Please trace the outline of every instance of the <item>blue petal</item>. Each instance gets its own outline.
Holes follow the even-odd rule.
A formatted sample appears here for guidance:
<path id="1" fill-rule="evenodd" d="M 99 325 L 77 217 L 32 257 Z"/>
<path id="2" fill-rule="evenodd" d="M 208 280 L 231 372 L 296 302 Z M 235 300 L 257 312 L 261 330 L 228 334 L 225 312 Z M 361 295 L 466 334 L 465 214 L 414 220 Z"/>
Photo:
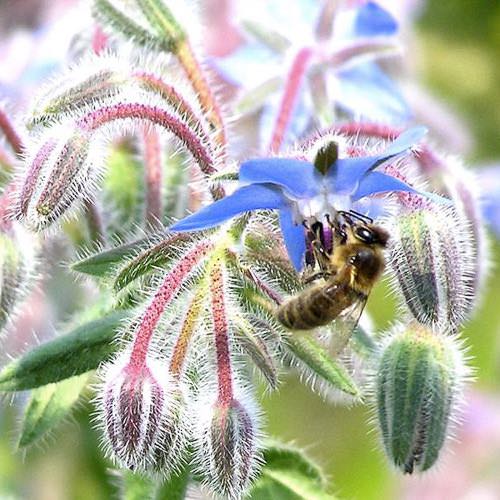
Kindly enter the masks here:
<path id="1" fill-rule="evenodd" d="M 251 185 L 240 188 L 230 195 L 222 199 L 175 223 L 170 229 L 174 231 L 182 232 L 186 231 L 207 229 L 215 226 L 241 213 L 258 209 L 274 209 L 286 207 L 286 202 L 282 193 L 278 190 L 268 186 L 262 185 Z"/>
<path id="2" fill-rule="evenodd" d="M 421 127 L 414 127 L 405 131 L 399 135 L 397 139 L 393 141 L 385 151 L 382 156 L 389 158 L 397 155 L 403 153 L 419 142 L 425 136 L 428 131 L 426 127 L 419 126 Z"/>
<path id="3" fill-rule="evenodd" d="M 390 145 L 382 154 L 370 157 L 350 158 L 339 159 L 336 163 L 336 168 L 332 169 L 329 178 L 329 182 L 331 189 L 337 192 L 345 192 L 352 193 L 358 186 L 358 184 L 367 173 L 376 168 L 386 161 L 399 155 L 404 153 L 420 140 L 427 132 L 426 127 L 415 127 L 404 132 L 394 141 Z"/>
<path id="4" fill-rule="evenodd" d="M 331 83 L 337 90 L 333 94 L 339 107 L 350 114 L 356 119 L 366 119 L 394 123 L 400 123 L 407 122 L 411 117 L 411 112 L 404 98 L 392 80 L 373 62 L 364 62 L 351 68 L 339 71 Z"/>
<path id="5" fill-rule="evenodd" d="M 240 182 L 256 184 L 269 183 L 280 187 L 296 198 L 307 198 L 315 196 L 319 191 L 319 180 L 313 165 L 308 162 L 300 160 L 281 158 L 265 158 L 246 161 L 241 164 L 239 175 Z"/>
<path id="6" fill-rule="evenodd" d="M 354 34 L 358 36 L 368 37 L 371 36 L 388 36 L 396 34 L 398 30 L 398 24 L 394 17 L 387 11 L 375 3 L 373 2 L 367 2 L 366 4 L 359 8 L 356 14 L 354 25 Z"/>
<path id="7" fill-rule="evenodd" d="M 489 223 L 496 236 L 500 238 L 500 166 L 494 165 L 483 168 L 478 171 L 478 177 L 480 193 L 480 198 L 483 215 L 488 223 Z"/>
<path id="8" fill-rule="evenodd" d="M 406 192 L 423 196 L 436 203 L 446 205 L 450 205 L 454 204 L 451 200 L 430 192 L 416 190 L 416 189 L 404 182 L 392 176 L 379 172 L 371 172 L 361 181 L 358 188 L 351 198 L 355 201 L 367 196 L 387 192 Z"/>
<path id="9" fill-rule="evenodd" d="M 392 176 L 379 172 L 371 172 L 364 177 L 353 195 L 353 200 L 355 201 L 366 196 L 368 196 L 379 193 L 397 191 L 409 192 L 416 194 L 423 194 L 406 183 Z"/>
<path id="10" fill-rule="evenodd" d="M 275 75 L 277 66 L 280 62 L 280 57 L 262 44 L 254 43 L 249 43 L 241 46 L 229 55 L 225 57 L 217 58 L 212 60 L 212 64 L 225 79 L 232 84 L 242 86 L 248 89 L 256 86 L 262 83 L 271 75 Z"/>
<path id="11" fill-rule="evenodd" d="M 289 256 L 296 270 L 299 271 L 302 269 L 304 256 L 306 249 L 304 227 L 301 225 L 294 224 L 292 210 L 289 208 L 286 209 L 280 210 L 280 227 Z"/>

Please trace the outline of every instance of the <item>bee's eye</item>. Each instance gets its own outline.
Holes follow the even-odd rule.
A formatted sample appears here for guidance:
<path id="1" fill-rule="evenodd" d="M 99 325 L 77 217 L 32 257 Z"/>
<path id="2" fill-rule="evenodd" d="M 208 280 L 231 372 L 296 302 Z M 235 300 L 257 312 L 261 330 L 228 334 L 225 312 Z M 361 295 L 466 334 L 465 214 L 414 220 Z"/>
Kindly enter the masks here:
<path id="1" fill-rule="evenodd" d="M 366 228 L 362 227 L 356 229 L 356 237 L 360 239 L 362 241 L 366 243 L 372 243 L 374 240 L 374 236 L 373 232 Z"/>

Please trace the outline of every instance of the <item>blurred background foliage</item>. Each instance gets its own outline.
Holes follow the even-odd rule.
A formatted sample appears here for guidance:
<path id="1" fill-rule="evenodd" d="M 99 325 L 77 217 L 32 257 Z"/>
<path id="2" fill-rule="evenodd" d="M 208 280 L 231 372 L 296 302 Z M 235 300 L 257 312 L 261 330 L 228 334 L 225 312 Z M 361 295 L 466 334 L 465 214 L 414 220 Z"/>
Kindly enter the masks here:
<path id="1" fill-rule="evenodd" d="M 441 100 L 466 122 L 473 135 L 474 145 L 467 160 L 471 164 L 500 162 L 500 2 L 493 0 L 455 0 L 451 2 L 428 0 L 418 16 L 412 51 L 406 57 L 415 57 L 419 80 L 432 94 Z M 390 471 L 385 462 L 369 423 L 370 411 L 365 407 L 348 408 L 325 403 L 292 375 L 284 380 L 279 393 L 262 395 L 268 432 L 287 441 L 293 441 L 306 449 L 327 471 L 339 496 L 344 499 L 361 500 L 406 498 L 407 480 Z M 98 435 L 87 421 L 92 409 L 90 403 L 82 403 L 71 421 L 65 423 L 44 443 L 26 454 L 14 453 L 16 434 L 16 409 L 10 406 L 0 414 L 0 499 L 73 500 L 95 500 L 115 498 L 117 481 L 98 448 Z M 492 255 L 493 269 L 481 307 L 463 332 L 476 372 L 475 386 L 496 396 L 500 393 L 500 313 L 498 303 L 500 284 L 494 264 L 500 260 L 500 245 L 492 239 Z M 371 296 L 368 307 L 378 327 L 386 329 L 394 315 L 395 302 L 387 296 L 388 288 L 383 282 Z M 0 2 L 4 14 L 8 9 L 8 2 Z"/>

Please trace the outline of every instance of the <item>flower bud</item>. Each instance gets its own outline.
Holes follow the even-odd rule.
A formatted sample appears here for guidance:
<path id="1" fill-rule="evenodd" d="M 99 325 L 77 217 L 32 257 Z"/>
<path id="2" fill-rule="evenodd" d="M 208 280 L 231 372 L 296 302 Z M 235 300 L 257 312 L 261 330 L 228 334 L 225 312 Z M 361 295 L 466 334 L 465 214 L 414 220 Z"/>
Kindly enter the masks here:
<path id="1" fill-rule="evenodd" d="M 169 374 L 167 367 L 155 359 L 149 359 L 145 365 L 139 366 L 128 360 L 130 355 L 124 354 L 104 369 L 104 384 L 100 398 L 101 413 L 100 418 L 105 434 L 106 446 L 111 455 L 122 465 L 133 470 L 149 470 L 161 468 L 161 472 L 167 474 L 178 465 L 184 433 L 183 428 L 179 421 L 183 399 L 178 384 Z"/>
<path id="2" fill-rule="evenodd" d="M 96 176 L 96 169 L 90 156 L 96 154 L 97 144 L 91 144 L 88 134 L 77 132 L 71 135 L 71 131 L 61 129 L 51 131 L 52 138 L 42 144 L 28 163 L 26 172 L 20 180 L 21 189 L 19 193 L 18 210 L 18 216 L 25 219 L 28 226 L 38 230 L 44 229 L 61 217 L 72 204 L 87 193 L 93 186 Z M 64 138 L 57 142 L 54 138 L 60 135 Z"/>
<path id="3" fill-rule="evenodd" d="M 17 222 L 3 224 L 0 228 L 0 332 L 15 313 L 18 306 L 28 291 L 33 280 L 33 272 L 35 264 L 35 252 L 36 242 L 30 234 Z"/>
<path id="4" fill-rule="evenodd" d="M 204 475 L 205 483 L 217 493 L 229 498 L 241 498 L 250 481 L 255 474 L 258 461 L 257 442 L 257 419 L 253 411 L 241 401 L 234 398 L 228 403 L 224 403 L 219 400 L 212 406 L 207 418 L 203 419 L 199 433 L 200 442 L 197 451 L 197 458 L 200 473 Z"/>
<path id="5" fill-rule="evenodd" d="M 391 237 L 389 247 L 388 264 L 394 278 L 394 287 L 415 319 L 419 322 L 431 326 L 436 326 L 441 332 L 446 328 L 454 332 L 468 316 L 473 306 L 473 274 L 475 263 L 475 255 L 472 244 L 470 227 L 463 217 L 450 207 L 439 207 L 428 204 L 419 209 L 407 211 L 395 217 L 390 231 Z"/>
<path id="6" fill-rule="evenodd" d="M 456 420 L 456 410 L 465 371 L 462 354 L 456 345 L 454 337 L 439 335 L 424 326 L 413 323 L 393 335 L 383 349 L 375 377 L 375 395 L 376 411 L 385 451 L 390 462 L 405 473 L 422 472 L 433 466 L 450 431 L 450 423 Z"/>

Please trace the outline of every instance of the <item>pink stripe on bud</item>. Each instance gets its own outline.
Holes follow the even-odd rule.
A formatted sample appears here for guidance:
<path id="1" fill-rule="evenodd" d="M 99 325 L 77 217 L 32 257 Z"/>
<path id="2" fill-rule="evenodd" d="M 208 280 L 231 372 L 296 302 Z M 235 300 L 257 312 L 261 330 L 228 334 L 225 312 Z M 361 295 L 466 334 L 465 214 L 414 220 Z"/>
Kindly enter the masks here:
<path id="1" fill-rule="evenodd" d="M 133 470 L 156 470 L 165 475 L 169 474 L 178 466 L 185 444 L 185 425 L 181 418 L 183 414 L 184 397 L 179 385 L 164 368 L 162 360 L 152 358 L 139 370 L 134 369 L 128 361 L 129 353 L 124 353 L 103 369 L 104 383 L 100 397 L 101 409 L 100 417 L 105 435 L 108 449 L 116 460 L 122 465 Z"/>
<path id="2" fill-rule="evenodd" d="M 55 215 L 56 209 L 58 206 L 63 209 L 56 215 L 58 216 L 73 202 L 80 193 L 78 188 L 81 183 L 81 175 L 84 174 L 83 168 L 86 161 L 89 149 L 89 137 L 77 134 L 72 137 L 65 143 L 53 165 L 44 187 L 36 203 L 35 209 L 41 217 L 47 217 L 50 221 Z"/>
<path id="3" fill-rule="evenodd" d="M 207 399 L 202 401 L 201 413 L 197 416 L 198 420 L 196 451 L 196 460 L 199 470 L 203 472 L 205 484 L 215 493 L 224 498 L 238 499 L 242 498 L 257 470 L 259 461 L 259 446 L 258 442 L 259 426 L 259 418 L 254 405 L 253 398 L 240 387 L 235 387 L 236 395 L 229 401 L 222 403 L 219 397 L 214 404 L 210 399 L 214 395 L 209 395 Z"/>
<path id="4" fill-rule="evenodd" d="M 26 216 L 28 207 L 38 183 L 40 182 L 40 173 L 42 169 L 46 164 L 50 156 L 56 145 L 56 139 L 50 139 L 42 145 L 38 151 L 35 157 L 29 166 L 25 175 L 22 185 L 19 198 L 19 211 L 20 215 Z"/>

